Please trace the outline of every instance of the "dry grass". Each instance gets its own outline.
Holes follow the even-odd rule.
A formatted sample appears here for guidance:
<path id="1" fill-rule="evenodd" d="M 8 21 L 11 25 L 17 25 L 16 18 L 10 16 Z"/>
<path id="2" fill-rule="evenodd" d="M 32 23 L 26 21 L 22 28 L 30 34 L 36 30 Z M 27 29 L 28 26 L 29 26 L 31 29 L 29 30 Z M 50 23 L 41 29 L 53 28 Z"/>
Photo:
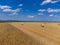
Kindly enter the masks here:
<path id="1" fill-rule="evenodd" d="M 10 23 L 11 25 L 17 27 L 15 28 L 22 29 L 20 30 L 27 34 L 31 36 L 37 40 L 39 40 L 39 42 L 43 45 L 60 45 L 60 25 L 59 27 L 60 23 L 55 22 L 57 23 L 52 22 L 54 23 L 50 22 L 49 23 L 47 22 L 17 22 L 15 23 Z M 23 25 L 22 26 L 22 24 L 23 24 Z"/>
<path id="2" fill-rule="evenodd" d="M 19 29 L 18 29 L 15 27 L 7 23 L 0 23 L 0 45 L 40 45 L 40 43 L 30 36 L 26 34 Z"/>
<path id="3" fill-rule="evenodd" d="M 54 23 L 50 22 L 52 23 L 48 22 L 50 23 L 46 22 L 13 22 L 11 23 L 0 23 L 0 45 L 60 45 L 60 23 L 56 23 L 52 22 Z"/>

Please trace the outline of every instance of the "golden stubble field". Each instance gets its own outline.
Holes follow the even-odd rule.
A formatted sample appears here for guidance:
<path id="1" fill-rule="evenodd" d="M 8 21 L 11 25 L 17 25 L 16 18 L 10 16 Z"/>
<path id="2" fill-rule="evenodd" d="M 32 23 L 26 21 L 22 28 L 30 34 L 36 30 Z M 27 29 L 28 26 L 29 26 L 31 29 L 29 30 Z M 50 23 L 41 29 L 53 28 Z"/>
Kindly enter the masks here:
<path id="1" fill-rule="evenodd" d="M 60 23 L 58 22 L 8 22 L 4 23 L 0 23 L 0 45 L 60 45 Z"/>
<path id="2" fill-rule="evenodd" d="M 0 23 L 0 45 L 42 45 L 32 37 L 26 34 L 19 29 L 13 26 L 7 22 L 5 23 Z"/>
<path id="3" fill-rule="evenodd" d="M 36 40 L 38 40 L 41 44 L 42 45 L 60 45 L 60 23 L 58 22 L 17 22 L 13 23 L 9 23 L 19 29 L 21 29 L 21 31 L 22 31 L 28 35 L 30 35 L 32 37 Z"/>

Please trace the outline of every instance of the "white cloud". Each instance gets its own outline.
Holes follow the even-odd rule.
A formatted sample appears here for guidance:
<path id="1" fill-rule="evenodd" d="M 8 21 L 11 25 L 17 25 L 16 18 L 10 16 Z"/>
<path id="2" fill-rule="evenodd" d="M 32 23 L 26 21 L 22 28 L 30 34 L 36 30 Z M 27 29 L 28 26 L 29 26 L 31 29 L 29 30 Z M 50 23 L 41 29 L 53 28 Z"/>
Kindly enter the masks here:
<path id="1" fill-rule="evenodd" d="M 34 18 L 36 16 L 30 15 L 26 16 L 29 18 Z"/>
<path id="2" fill-rule="evenodd" d="M 13 7 L 8 6 L 4 6 L 0 5 L 0 9 L 8 9 Z"/>
<path id="3" fill-rule="evenodd" d="M 55 16 L 52 14 L 48 15 L 51 16 Z"/>
<path id="4" fill-rule="evenodd" d="M 49 8 L 47 9 L 39 9 L 38 12 L 42 13 L 43 12 L 54 13 L 60 12 L 60 9 L 55 9 Z"/>
<path id="5" fill-rule="evenodd" d="M 47 10 L 45 9 L 39 9 L 38 12 L 45 12 Z"/>
<path id="6" fill-rule="evenodd" d="M 10 9 L 13 7 L 9 6 L 4 5 L 6 6 L 0 5 L 0 10 L 1 8 L 3 12 L 19 12 L 21 9 L 18 8 L 13 10 L 14 9 Z"/>
<path id="7" fill-rule="evenodd" d="M 54 4 L 55 3 L 59 2 L 60 0 L 53 0 L 55 1 L 49 0 L 45 0 L 40 4 L 43 5 L 50 3 Z"/>
<path id="8" fill-rule="evenodd" d="M 51 0 L 45 0 L 40 4 L 43 5 L 44 5 L 51 2 Z"/>
<path id="9" fill-rule="evenodd" d="M 60 12 L 60 9 L 54 9 L 48 8 L 47 10 L 49 13 L 54 12 Z"/>
<path id="10" fill-rule="evenodd" d="M 17 15 L 19 14 L 15 12 L 10 14 L 8 15 Z"/>
<path id="11" fill-rule="evenodd" d="M 12 7 L 11 6 L 1 5 L 0 4 L 0 9 L 1 11 L 0 12 L 7 13 L 5 14 L 12 15 L 18 15 L 18 12 L 22 11 L 22 8 L 12 9 Z"/>
<path id="12" fill-rule="evenodd" d="M 4 9 L 3 12 L 19 12 L 21 10 L 19 9 L 14 9 L 16 10 L 8 9 Z"/>
<path id="13" fill-rule="evenodd" d="M 10 9 L 4 9 L 3 12 L 12 12 L 12 10 Z"/>
<path id="14" fill-rule="evenodd" d="M 8 9 L 4 9 L 3 12 L 8 13 L 12 13 L 8 15 L 18 15 L 18 12 L 20 12 L 20 9 L 14 9 L 16 10 Z"/>
<path id="15" fill-rule="evenodd" d="M 23 4 L 19 4 L 18 6 L 23 6 Z"/>
<path id="16" fill-rule="evenodd" d="M 38 13 L 39 16 L 40 14 L 40 16 L 45 14 L 41 13 Z"/>
<path id="17" fill-rule="evenodd" d="M 52 4 L 55 3 L 59 2 L 59 0 L 54 0 L 56 1 L 51 1 Z"/>

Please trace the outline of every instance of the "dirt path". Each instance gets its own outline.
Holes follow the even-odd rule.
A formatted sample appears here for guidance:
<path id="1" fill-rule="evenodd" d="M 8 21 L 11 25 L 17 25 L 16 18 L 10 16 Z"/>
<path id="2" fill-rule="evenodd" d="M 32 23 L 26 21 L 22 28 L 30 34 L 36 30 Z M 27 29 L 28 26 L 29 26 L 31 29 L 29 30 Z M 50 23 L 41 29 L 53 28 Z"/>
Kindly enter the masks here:
<path id="1" fill-rule="evenodd" d="M 30 23 L 26 22 L 28 23 L 24 22 L 26 23 L 22 22 L 20 23 L 9 23 L 19 29 L 21 29 L 24 33 L 28 33 L 27 34 L 32 36 L 33 37 L 37 40 L 39 40 L 42 45 L 60 45 L 60 25 L 57 24 L 59 23 Z M 41 26 L 41 24 L 44 24 L 44 27 Z"/>

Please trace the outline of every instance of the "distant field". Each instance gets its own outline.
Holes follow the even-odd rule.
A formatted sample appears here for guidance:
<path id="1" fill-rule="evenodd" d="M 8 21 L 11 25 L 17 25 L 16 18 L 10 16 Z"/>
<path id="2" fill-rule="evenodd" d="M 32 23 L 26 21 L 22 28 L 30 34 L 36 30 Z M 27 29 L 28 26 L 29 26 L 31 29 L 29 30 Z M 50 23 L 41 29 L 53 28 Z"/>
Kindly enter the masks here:
<path id="1" fill-rule="evenodd" d="M 35 40 L 37 40 L 43 45 L 60 45 L 60 23 L 58 22 L 14 22 L 16 23 L 13 22 L 9 24 L 11 24 L 11 25 L 19 29 L 21 29 L 21 31 L 22 31 L 28 35 L 32 36 Z"/>
<path id="2" fill-rule="evenodd" d="M 19 29 L 13 26 L 7 22 L 4 23 L 3 21 L 1 24 L 0 22 L 0 45 L 41 45 L 39 42 L 32 37 L 21 31 L 21 29 Z"/>

